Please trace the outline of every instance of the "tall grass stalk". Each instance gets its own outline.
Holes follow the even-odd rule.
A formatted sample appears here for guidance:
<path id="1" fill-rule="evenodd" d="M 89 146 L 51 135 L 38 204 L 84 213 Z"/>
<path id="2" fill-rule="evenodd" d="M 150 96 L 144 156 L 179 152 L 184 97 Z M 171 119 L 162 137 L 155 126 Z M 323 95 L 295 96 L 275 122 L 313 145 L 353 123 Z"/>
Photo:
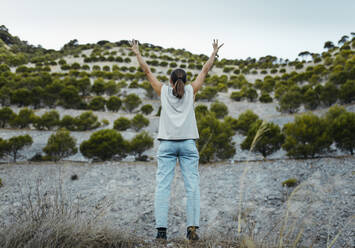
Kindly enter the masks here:
<path id="1" fill-rule="evenodd" d="M 237 230 L 239 235 L 241 232 L 241 220 L 242 206 L 244 187 L 244 182 L 245 176 L 247 172 L 249 169 L 249 165 L 250 155 L 253 150 L 258 142 L 267 131 L 269 130 L 266 124 L 268 124 L 264 121 L 263 121 L 256 133 L 253 140 L 249 150 L 249 152 L 245 168 L 243 171 L 240 182 L 239 200 L 239 204 L 238 209 L 239 207 L 238 214 L 238 228 Z"/>

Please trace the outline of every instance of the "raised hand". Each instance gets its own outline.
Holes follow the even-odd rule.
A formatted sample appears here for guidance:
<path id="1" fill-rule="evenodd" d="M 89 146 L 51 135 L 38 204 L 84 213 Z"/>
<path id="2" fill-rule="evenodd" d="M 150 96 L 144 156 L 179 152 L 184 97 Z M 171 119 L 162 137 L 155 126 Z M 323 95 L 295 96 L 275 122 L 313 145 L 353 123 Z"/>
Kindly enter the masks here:
<path id="1" fill-rule="evenodd" d="M 219 49 L 225 44 L 223 42 L 219 47 L 218 44 L 218 39 L 213 39 L 213 45 L 212 43 L 214 52 L 218 58 L 218 54 L 217 54 Z"/>
<path id="2" fill-rule="evenodd" d="M 133 41 L 129 41 L 130 47 L 131 45 L 130 50 L 132 51 L 137 55 L 139 52 L 138 41 L 134 39 L 131 40 Z"/>

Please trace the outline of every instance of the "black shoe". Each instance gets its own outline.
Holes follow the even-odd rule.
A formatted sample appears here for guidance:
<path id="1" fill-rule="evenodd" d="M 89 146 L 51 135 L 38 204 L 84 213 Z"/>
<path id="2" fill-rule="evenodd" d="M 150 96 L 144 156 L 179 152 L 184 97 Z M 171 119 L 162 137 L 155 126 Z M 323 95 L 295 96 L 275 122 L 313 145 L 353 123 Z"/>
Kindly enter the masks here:
<path id="1" fill-rule="evenodd" d="M 188 240 L 199 240 L 199 237 L 196 232 L 196 229 L 200 227 L 194 226 L 190 226 L 188 227 L 187 228 L 187 234 L 186 236 Z"/>
<path id="2" fill-rule="evenodd" d="M 157 228 L 158 230 L 156 238 L 156 240 L 167 240 L 167 234 L 166 232 L 167 228 Z"/>

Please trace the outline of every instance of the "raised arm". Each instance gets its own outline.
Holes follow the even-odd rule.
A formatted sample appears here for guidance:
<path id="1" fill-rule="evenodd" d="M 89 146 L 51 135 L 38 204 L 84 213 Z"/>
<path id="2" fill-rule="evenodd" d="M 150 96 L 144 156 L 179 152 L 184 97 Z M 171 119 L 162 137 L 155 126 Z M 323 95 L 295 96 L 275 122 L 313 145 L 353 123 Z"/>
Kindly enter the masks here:
<path id="1" fill-rule="evenodd" d="M 191 84 L 194 90 L 194 95 L 200 89 L 205 78 L 212 66 L 215 58 L 218 52 L 219 48 L 223 46 L 224 43 L 219 46 L 218 45 L 218 38 L 216 41 L 214 38 L 213 43 L 213 51 L 210 57 L 204 65 L 201 71 L 197 77 Z"/>
<path id="2" fill-rule="evenodd" d="M 157 79 L 153 74 L 150 69 L 148 65 L 143 59 L 139 51 L 138 45 L 138 41 L 133 39 L 130 43 L 131 47 L 130 48 L 136 55 L 138 62 L 140 66 L 146 75 L 154 90 L 160 97 L 161 93 L 161 89 L 163 84 L 157 80 Z"/>

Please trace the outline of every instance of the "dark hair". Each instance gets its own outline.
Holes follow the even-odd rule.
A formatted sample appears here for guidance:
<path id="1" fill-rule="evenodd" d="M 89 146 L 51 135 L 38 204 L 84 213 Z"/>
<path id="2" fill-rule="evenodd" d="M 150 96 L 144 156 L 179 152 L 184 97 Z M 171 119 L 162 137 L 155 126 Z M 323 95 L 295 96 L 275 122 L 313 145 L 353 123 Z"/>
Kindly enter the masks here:
<path id="1" fill-rule="evenodd" d="M 182 69 L 179 68 L 172 71 L 170 78 L 175 86 L 173 90 L 173 95 L 181 99 L 183 97 L 184 93 L 184 88 L 186 81 L 186 72 Z"/>

